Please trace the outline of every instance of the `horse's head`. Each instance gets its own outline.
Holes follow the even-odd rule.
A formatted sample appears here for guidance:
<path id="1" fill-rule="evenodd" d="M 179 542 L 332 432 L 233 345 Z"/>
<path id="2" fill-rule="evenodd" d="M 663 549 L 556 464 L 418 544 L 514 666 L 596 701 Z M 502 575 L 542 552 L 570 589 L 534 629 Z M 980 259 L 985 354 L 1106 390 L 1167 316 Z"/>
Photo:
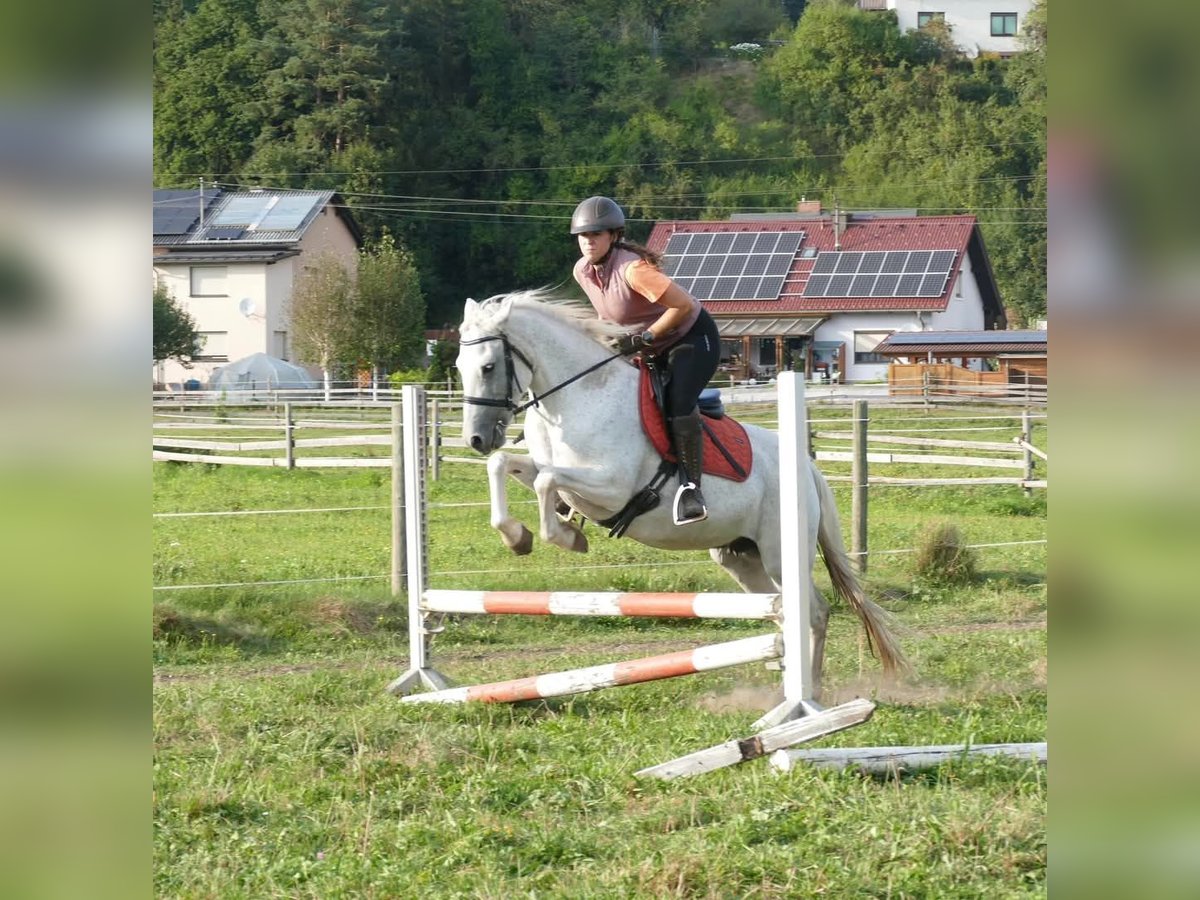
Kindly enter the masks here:
<path id="1" fill-rule="evenodd" d="M 468 299 L 465 305 L 463 322 L 460 326 L 460 348 L 456 363 L 462 382 L 464 397 L 463 422 L 463 438 L 475 452 L 486 454 L 500 448 L 506 442 L 506 430 L 512 419 L 521 380 L 527 381 L 528 371 L 519 379 L 517 367 L 521 362 L 519 351 L 514 353 L 504 333 L 503 328 L 511 305 L 510 301 L 495 299 L 479 302 Z"/>

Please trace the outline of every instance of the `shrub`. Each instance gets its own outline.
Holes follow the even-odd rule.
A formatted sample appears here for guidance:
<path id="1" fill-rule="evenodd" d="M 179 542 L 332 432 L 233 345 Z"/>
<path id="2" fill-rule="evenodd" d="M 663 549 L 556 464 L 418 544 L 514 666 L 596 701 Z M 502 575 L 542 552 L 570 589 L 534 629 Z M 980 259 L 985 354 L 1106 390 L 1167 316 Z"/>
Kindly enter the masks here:
<path id="1" fill-rule="evenodd" d="M 428 373 L 423 369 L 404 369 L 391 372 L 388 376 L 388 381 L 392 389 L 397 389 L 406 384 L 425 384 L 428 378 Z"/>
<path id="2" fill-rule="evenodd" d="M 914 562 L 914 575 L 918 580 L 941 585 L 970 583 L 976 578 L 976 554 L 965 544 L 958 526 L 946 523 L 937 523 L 926 529 L 920 540 Z"/>

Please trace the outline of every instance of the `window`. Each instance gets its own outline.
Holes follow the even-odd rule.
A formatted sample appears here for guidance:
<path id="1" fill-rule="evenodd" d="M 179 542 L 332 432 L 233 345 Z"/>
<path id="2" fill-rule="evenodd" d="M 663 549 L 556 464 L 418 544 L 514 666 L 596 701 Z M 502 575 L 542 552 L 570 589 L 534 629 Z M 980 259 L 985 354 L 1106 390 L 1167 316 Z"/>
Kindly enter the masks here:
<path id="1" fill-rule="evenodd" d="M 273 331 L 273 354 L 277 359 L 288 360 L 288 335 L 287 331 Z"/>
<path id="2" fill-rule="evenodd" d="M 228 361 L 228 332 L 221 331 L 219 332 L 199 332 L 200 342 L 200 352 L 195 358 L 196 360 L 211 361 Z"/>
<path id="3" fill-rule="evenodd" d="M 918 28 L 923 28 L 932 22 L 936 21 L 944 23 L 945 19 L 945 12 L 918 12 L 917 17 L 917 24 Z"/>
<path id="4" fill-rule="evenodd" d="M 991 13 L 991 36 L 1005 36 L 1012 37 L 1017 35 L 1017 24 L 1018 14 L 1014 12 L 1012 13 Z"/>
<path id="5" fill-rule="evenodd" d="M 227 296 L 227 266 L 192 266 L 190 269 L 191 297 L 220 297 Z"/>
<path id="6" fill-rule="evenodd" d="M 888 361 L 885 357 L 874 352 L 875 348 L 893 332 L 890 331 L 855 331 L 854 336 L 854 364 L 871 364 L 884 363 Z"/>

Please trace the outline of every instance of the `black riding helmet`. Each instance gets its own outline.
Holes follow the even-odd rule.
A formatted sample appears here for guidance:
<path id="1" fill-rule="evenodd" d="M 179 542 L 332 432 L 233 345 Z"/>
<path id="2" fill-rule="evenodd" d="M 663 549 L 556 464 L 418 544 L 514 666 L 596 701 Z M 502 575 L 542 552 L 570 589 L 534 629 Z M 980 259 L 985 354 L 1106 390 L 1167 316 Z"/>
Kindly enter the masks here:
<path id="1" fill-rule="evenodd" d="M 579 203 L 572 216 L 570 234 L 575 235 L 583 233 L 613 230 L 623 230 L 625 223 L 625 216 L 617 203 L 609 198 L 601 196 L 592 196 Z"/>

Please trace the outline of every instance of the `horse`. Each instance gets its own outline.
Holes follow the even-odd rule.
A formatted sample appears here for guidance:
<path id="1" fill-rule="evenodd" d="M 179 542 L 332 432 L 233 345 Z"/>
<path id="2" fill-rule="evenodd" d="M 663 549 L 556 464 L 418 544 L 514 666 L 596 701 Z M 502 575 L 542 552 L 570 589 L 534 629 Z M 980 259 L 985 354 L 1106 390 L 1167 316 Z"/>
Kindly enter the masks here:
<path id="1" fill-rule="evenodd" d="M 518 555 L 532 552 L 532 532 L 508 512 L 506 476 L 510 476 L 537 494 L 540 539 L 570 551 L 587 552 L 588 540 L 569 515 L 559 514 L 564 504 L 597 523 L 613 517 L 657 472 L 661 459 L 643 432 L 638 414 L 638 370 L 612 351 L 611 343 L 624 329 L 598 319 L 588 307 L 553 297 L 546 289 L 499 294 L 481 302 L 466 300 L 456 363 L 464 392 L 463 439 L 475 452 L 487 456 L 491 522 L 508 548 Z M 675 526 L 668 501 L 632 520 L 624 534 L 640 543 L 664 550 L 708 549 L 713 560 L 747 593 L 780 593 L 784 553 L 780 536 L 779 450 L 777 433 L 746 423 L 754 455 L 749 477 L 742 483 L 710 476 L 703 481 L 709 515 L 704 521 Z M 800 486 L 807 509 L 809 558 L 816 561 L 815 548 L 820 547 L 833 587 L 856 614 L 886 674 L 895 674 L 907 666 L 885 611 L 867 597 L 854 574 L 843 541 L 833 492 L 811 460 Z M 819 699 L 829 605 L 814 583 L 810 605 L 813 699 Z M 525 410 L 524 435 L 528 455 L 502 450 L 514 415 Z M 534 398 L 519 404 L 526 391 Z"/>

